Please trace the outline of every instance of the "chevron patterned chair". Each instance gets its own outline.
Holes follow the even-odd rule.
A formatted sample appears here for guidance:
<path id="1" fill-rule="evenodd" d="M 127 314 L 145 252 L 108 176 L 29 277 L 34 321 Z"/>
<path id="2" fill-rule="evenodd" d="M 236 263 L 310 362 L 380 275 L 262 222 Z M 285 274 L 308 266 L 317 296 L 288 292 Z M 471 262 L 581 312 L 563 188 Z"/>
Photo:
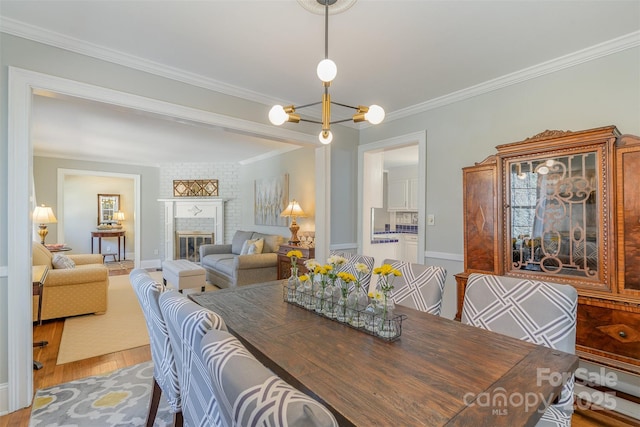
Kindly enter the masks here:
<path id="1" fill-rule="evenodd" d="M 163 285 L 155 281 L 145 269 L 133 269 L 130 274 L 130 281 L 138 299 L 144 315 L 149 335 L 152 359 L 154 364 L 154 384 L 146 423 L 146 427 L 153 427 L 161 395 L 164 395 L 174 416 L 174 426 L 179 427 L 183 425 L 180 389 L 176 364 L 168 333 L 167 326 L 162 315 L 159 304 L 159 296 L 164 290 Z"/>
<path id="2" fill-rule="evenodd" d="M 473 273 L 468 278 L 463 305 L 462 323 L 471 325 L 551 348 L 575 354 L 577 293 L 574 287 L 567 285 L 500 276 Z M 549 405 L 536 426 L 570 426 L 573 409 L 573 398 L 574 380 L 573 375 L 563 387 L 557 403 Z"/>
<path id="3" fill-rule="evenodd" d="M 319 427 L 339 426 L 337 421 L 327 408 L 315 400 L 296 389 L 274 374 L 249 353 L 239 340 L 227 332 L 213 329 L 206 334 L 201 343 L 202 358 L 207 366 L 225 424 L 229 426 L 254 427 L 252 426 L 271 427 L 285 426 L 296 427 L 314 426 Z"/>
<path id="4" fill-rule="evenodd" d="M 185 426 L 225 426 L 221 417 L 219 405 L 214 393 L 206 366 L 201 358 L 201 341 L 207 332 L 214 329 L 226 330 L 226 326 L 222 318 L 215 313 L 198 305 L 177 291 L 172 290 L 161 293 L 159 300 L 161 312 L 166 323 L 171 345 L 175 358 L 181 392 L 183 417 Z"/>
<path id="5" fill-rule="evenodd" d="M 394 287 L 390 294 L 394 303 L 439 316 L 441 312 L 442 300 L 446 275 L 446 269 L 436 266 L 430 266 L 391 259 L 385 259 L 382 264 L 389 264 L 395 269 L 401 271 L 401 276 L 395 278 L 393 283 Z"/>
<path id="6" fill-rule="evenodd" d="M 358 273 L 356 269 L 357 264 L 364 264 L 369 268 L 369 273 L 364 275 L 360 280 L 360 284 L 366 294 L 368 293 L 371 279 L 372 272 L 374 265 L 374 258 L 370 256 L 355 254 L 345 253 L 340 255 L 347 259 L 347 262 L 343 264 L 339 267 L 338 272 L 347 272 L 352 274 L 356 277 L 358 277 Z M 352 281 L 350 285 L 350 292 L 354 289 L 355 285 Z"/>

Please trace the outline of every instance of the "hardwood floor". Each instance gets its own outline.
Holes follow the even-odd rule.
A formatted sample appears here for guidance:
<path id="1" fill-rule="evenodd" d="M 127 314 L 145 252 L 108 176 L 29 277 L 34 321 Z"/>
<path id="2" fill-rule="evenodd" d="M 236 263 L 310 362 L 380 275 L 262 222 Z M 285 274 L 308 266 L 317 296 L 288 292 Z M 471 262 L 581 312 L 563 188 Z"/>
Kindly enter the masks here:
<path id="1" fill-rule="evenodd" d="M 42 326 L 34 326 L 34 341 L 47 340 L 49 345 L 41 348 L 34 348 L 34 359 L 39 361 L 43 364 L 43 368 L 39 370 L 34 370 L 34 390 L 60 384 L 77 379 L 109 372 L 151 360 L 149 345 L 110 354 L 60 365 L 56 365 L 57 357 L 64 324 L 64 319 L 44 321 Z M 629 423 L 613 419 L 602 412 L 582 410 L 575 413 L 572 420 L 572 427 L 619 427 L 640 426 L 640 423 Z M 0 417 L 0 427 L 28 427 L 31 409 L 30 407 Z M 110 275 L 126 274 L 130 271 L 119 270 L 110 272 Z"/>

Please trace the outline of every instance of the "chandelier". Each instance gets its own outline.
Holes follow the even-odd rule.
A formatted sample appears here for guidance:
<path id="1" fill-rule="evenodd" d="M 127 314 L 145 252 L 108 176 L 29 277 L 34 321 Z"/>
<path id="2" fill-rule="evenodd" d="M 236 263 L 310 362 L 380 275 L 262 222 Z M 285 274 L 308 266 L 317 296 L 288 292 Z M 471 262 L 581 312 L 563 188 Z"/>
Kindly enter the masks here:
<path id="1" fill-rule="evenodd" d="M 365 106 L 360 105 L 356 107 L 331 101 L 329 90 L 331 83 L 337 75 L 337 67 L 334 61 L 329 59 L 328 50 L 328 25 L 329 7 L 339 0 L 316 0 L 320 5 L 324 5 L 325 25 L 325 57 L 320 62 L 317 67 L 317 74 L 322 83 L 324 90 L 321 101 L 308 104 L 296 107 L 293 105 L 286 106 L 278 105 L 274 105 L 269 112 L 269 119 L 272 124 L 279 126 L 286 122 L 300 123 L 300 121 L 314 123 L 322 125 L 322 129 L 319 135 L 319 141 L 324 144 L 328 144 L 332 142 L 333 138 L 330 127 L 333 124 L 347 122 L 351 120 L 355 123 L 366 121 L 372 124 L 379 124 L 384 120 L 385 112 L 383 108 L 377 105 Z M 296 108 L 301 109 L 322 104 L 322 117 L 321 121 L 302 118 L 296 112 Z M 356 110 L 352 118 L 331 121 L 331 104 Z"/>

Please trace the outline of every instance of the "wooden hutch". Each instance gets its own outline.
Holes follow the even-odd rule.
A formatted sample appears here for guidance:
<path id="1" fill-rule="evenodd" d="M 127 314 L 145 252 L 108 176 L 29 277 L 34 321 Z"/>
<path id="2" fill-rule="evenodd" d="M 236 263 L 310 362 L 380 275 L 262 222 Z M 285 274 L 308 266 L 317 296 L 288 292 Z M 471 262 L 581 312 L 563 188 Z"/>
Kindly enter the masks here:
<path id="1" fill-rule="evenodd" d="M 460 320 L 467 277 L 474 272 L 518 277 L 574 285 L 579 295 L 576 352 L 583 359 L 638 374 L 640 370 L 640 137 L 622 134 L 613 126 L 581 131 L 546 131 L 520 142 L 496 146 L 497 153 L 474 165 L 463 169 L 464 225 L 464 272 L 456 275 L 458 304 L 456 318 Z"/>

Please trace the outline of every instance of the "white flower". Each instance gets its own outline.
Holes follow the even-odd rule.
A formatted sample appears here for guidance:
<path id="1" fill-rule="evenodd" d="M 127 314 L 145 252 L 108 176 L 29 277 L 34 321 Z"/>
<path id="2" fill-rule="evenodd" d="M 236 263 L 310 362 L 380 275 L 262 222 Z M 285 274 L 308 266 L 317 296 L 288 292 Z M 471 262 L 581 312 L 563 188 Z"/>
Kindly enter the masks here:
<path id="1" fill-rule="evenodd" d="M 304 262 L 305 267 L 311 272 L 315 271 L 316 267 L 318 267 L 321 265 L 314 259 L 309 259 Z"/>
<path id="2" fill-rule="evenodd" d="M 332 255 L 327 259 L 327 263 L 332 265 L 335 266 L 341 265 L 347 262 L 347 259 L 341 256 L 337 255 Z"/>
<path id="3" fill-rule="evenodd" d="M 356 265 L 355 263 L 355 268 L 358 273 L 364 274 L 368 274 L 370 271 L 367 265 L 363 263 L 357 263 Z"/>

